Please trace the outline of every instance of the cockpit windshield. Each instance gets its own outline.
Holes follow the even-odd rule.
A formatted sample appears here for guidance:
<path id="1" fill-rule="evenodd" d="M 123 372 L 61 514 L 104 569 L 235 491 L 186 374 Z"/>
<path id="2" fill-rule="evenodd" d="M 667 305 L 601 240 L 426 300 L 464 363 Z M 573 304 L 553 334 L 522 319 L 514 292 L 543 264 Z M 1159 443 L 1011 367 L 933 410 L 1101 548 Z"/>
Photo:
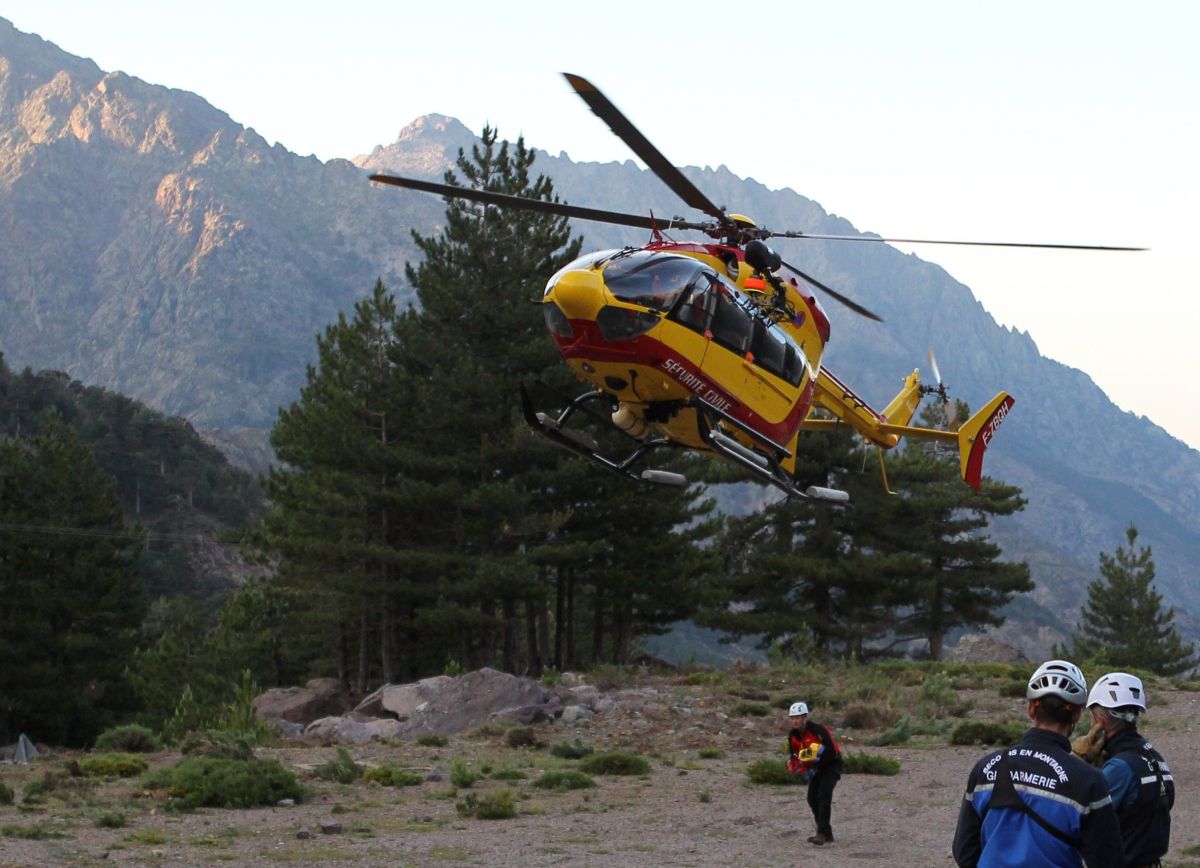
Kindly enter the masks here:
<path id="1" fill-rule="evenodd" d="M 606 285 L 617 299 L 642 305 L 663 311 L 670 310 L 675 301 L 693 278 L 704 266 L 697 261 L 688 257 L 658 252 L 639 251 L 628 255 L 616 256 L 606 264 L 603 274 Z"/>

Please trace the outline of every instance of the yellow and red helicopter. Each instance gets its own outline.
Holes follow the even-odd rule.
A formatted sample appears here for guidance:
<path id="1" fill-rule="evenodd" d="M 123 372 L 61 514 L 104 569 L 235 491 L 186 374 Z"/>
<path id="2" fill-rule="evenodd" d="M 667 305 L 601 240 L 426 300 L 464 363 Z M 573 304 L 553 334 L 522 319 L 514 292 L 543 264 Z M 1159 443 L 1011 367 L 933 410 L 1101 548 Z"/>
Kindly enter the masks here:
<path id="1" fill-rule="evenodd" d="M 924 394 L 947 398 L 931 355 L 938 386 L 922 385 L 918 369 L 907 376 L 898 394 L 878 412 L 821 364 L 831 325 L 811 286 L 863 316 L 879 320 L 875 314 L 785 261 L 764 242 L 773 237 L 847 241 L 933 243 L 1100 250 L 1133 250 L 1137 248 L 817 235 L 796 231 L 772 231 L 716 206 L 655 148 L 593 84 L 578 75 L 564 74 L 577 94 L 682 201 L 710 218 L 701 222 L 613 212 L 381 174 L 370 175 L 372 181 L 493 205 L 648 229 L 652 238 L 645 246 L 590 252 L 558 271 L 547 282 L 542 302 L 547 328 L 566 362 L 591 389 L 571 400 L 557 416 L 537 412 L 525 387 L 520 390 L 526 419 L 537 433 L 612 470 L 646 482 L 687 485 L 680 473 L 639 468 L 648 452 L 669 446 L 722 456 L 792 496 L 845 501 L 845 492 L 817 486 L 801 487 L 793 476 L 800 433 L 848 426 L 882 451 L 896 446 L 903 436 L 956 443 L 963 480 L 978 489 L 984 452 L 1015 401 L 1002 391 L 953 431 L 910 425 Z M 629 452 L 618 456 L 605 454 L 594 439 L 566 424 L 577 411 L 599 404 L 614 426 L 634 441 Z M 688 229 L 706 234 L 707 242 L 677 242 L 663 233 Z"/>

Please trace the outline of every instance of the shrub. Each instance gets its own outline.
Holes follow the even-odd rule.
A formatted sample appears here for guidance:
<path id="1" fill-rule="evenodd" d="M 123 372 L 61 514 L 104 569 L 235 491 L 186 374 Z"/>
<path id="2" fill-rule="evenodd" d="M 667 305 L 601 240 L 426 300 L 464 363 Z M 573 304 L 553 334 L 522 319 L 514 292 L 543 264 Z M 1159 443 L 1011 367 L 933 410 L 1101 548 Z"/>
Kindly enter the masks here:
<path id="1" fill-rule="evenodd" d="M 13 804 L 14 798 L 14 794 L 12 790 L 0 780 L 0 805 L 9 805 Z"/>
<path id="2" fill-rule="evenodd" d="M 368 769 L 363 774 L 363 780 L 370 782 L 376 782 L 384 786 L 403 787 L 419 785 L 424 780 L 420 774 L 391 765 L 387 764 Z"/>
<path id="3" fill-rule="evenodd" d="M 95 785 L 95 781 L 79 776 L 69 776 L 63 772 L 46 770 L 40 779 L 32 782 L 24 788 L 23 803 L 29 805 L 40 804 L 51 794 L 65 802 L 71 802 L 85 797 Z"/>
<path id="4" fill-rule="evenodd" d="M 505 735 L 505 743 L 509 748 L 530 747 L 535 747 L 539 746 L 535 731 L 530 727 L 516 727 L 509 730 Z"/>
<path id="5" fill-rule="evenodd" d="M 79 771 L 84 777 L 107 778 L 123 778 L 143 773 L 148 769 L 149 763 L 142 757 L 127 753 L 110 753 L 83 757 L 78 762 Z"/>
<path id="6" fill-rule="evenodd" d="M 631 754 L 620 752 L 608 752 L 587 757 L 582 760 L 579 767 L 581 771 L 591 774 L 614 775 L 640 775 L 649 773 L 650 769 L 649 763 L 645 758 Z"/>
<path id="7" fill-rule="evenodd" d="M 120 813 L 104 813 L 95 820 L 95 826 L 99 828 L 122 828 L 126 826 L 126 818 L 124 814 Z"/>
<path id="8" fill-rule="evenodd" d="M 726 753 L 724 749 L 717 747 L 706 747 L 700 749 L 698 752 L 698 756 L 703 759 L 720 759 L 726 756 Z"/>
<path id="9" fill-rule="evenodd" d="M 1017 723 L 1002 723 L 978 721 L 967 721 L 955 728 L 950 737 L 950 743 L 956 745 L 964 745 L 979 744 L 983 745 L 1008 744 L 1017 742 L 1025 731 L 1025 727 Z"/>
<path id="10" fill-rule="evenodd" d="M 736 704 L 731 710 L 731 714 L 737 716 L 752 717 L 766 717 L 770 712 L 769 707 L 761 703 L 744 701 Z"/>
<path id="11" fill-rule="evenodd" d="M 578 738 L 571 742 L 562 741 L 553 743 L 549 749 L 550 753 L 554 756 L 566 759 L 580 759 L 593 753 L 593 748 L 585 745 Z"/>
<path id="12" fill-rule="evenodd" d="M 751 783 L 773 785 L 792 785 L 797 783 L 802 779 L 789 773 L 785 760 L 763 758 L 753 762 L 747 768 L 747 775 Z"/>
<path id="13" fill-rule="evenodd" d="M 130 724 L 109 729 L 99 735 L 96 740 L 95 745 L 96 750 L 110 752 L 139 753 L 153 753 L 161 750 L 161 744 L 153 732 L 147 727 L 136 724 Z"/>
<path id="14" fill-rule="evenodd" d="M 1023 679 L 1019 680 L 1015 680 L 1004 683 L 999 686 L 998 692 L 1001 697 L 1012 698 L 1025 698 L 1027 690 L 1027 680 Z"/>
<path id="15" fill-rule="evenodd" d="M 205 757 L 215 759 L 253 760 L 253 750 L 249 740 L 243 736 L 223 730 L 202 730 L 188 733 L 180 740 L 180 751 L 186 756 Z"/>
<path id="16" fill-rule="evenodd" d="M 450 780 L 451 784 L 457 788 L 469 788 L 479 780 L 480 775 L 472 770 L 464 763 L 460 761 L 455 761 L 451 769 Z"/>
<path id="17" fill-rule="evenodd" d="M 58 830 L 49 828 L 41 824 L 32 826 L 5 826 L 0 832 L 4 837 L 31 840 L 62 839 L 70 836 Z"/>
<path id="18" fill-rule="evenodd" d="M 874 746 L 884 746 L 904 744 L 908 742 L 912 734 L 912 726 L 910 718 L 904 716 L 894 725 L 879 735 L 869 740 L 868 743 Z"/>
<path id="19" fill-rule="evenodd" d="M 314 769 L 313 774 L 323 780 L 349 785 L 363 776 L 363 767 L 355 762 L 347 750 L 342 747 L 337 747 L 335 757 Z"/>
<path id="20" fill-rule="evenodd" d="M 462 800 L 456 803 L 456 810 L 460 816 L 488 820 L 508 819 L 517 816 L 514 794 L 511 790 L 504 790 L 499 792 L 478 798 L 473 794 L 469 794 Z"/>
<path id="21" fill-rule="evenodd" d="M 886 757 L 864 753 L 842 754 L 846 774 L 863 774 L 891 776 L 897 774 L 900 768 L 900 763 L 893 759 Z"/>
<path id="22" fill-rule="evenodd" d="M 188 757 L 170 769 L 168 793 L 184 809 L 199 807 L 245 808 L 274 805 L 284 798 L 303 800 L 304 790 L 292 772 L 286 769 L 275 760 L 233 760 L 202 757 Z"/>
<path id="23" fill-rule="evenodd" d="M 420 736 L 416 740 L 416 744 L 420 746 L 431 747 L 443 747 L 447 745 L 448 741 L 446 736 L 434 734 L 428 734 Z"/>
<path id="24" fill-rule="evenodd" d="M 532 785 L 538 788 L 561 791 L 591 788 L 596 786 L 595 781 L 588 775 L 575 770 L 567 770 L 565 771 L 551 771 L 544 774 Z"/>
<path id="25" fill-rule="evenodd" d="M 886 701 L 871 701 L 869 702 L 858 702 L 847 705 L 843 712 L 843 725 L 849 728 L 860 729 L 882 729 L 892 726 L 897 720 L 899 716 L 898 712 Z"/>

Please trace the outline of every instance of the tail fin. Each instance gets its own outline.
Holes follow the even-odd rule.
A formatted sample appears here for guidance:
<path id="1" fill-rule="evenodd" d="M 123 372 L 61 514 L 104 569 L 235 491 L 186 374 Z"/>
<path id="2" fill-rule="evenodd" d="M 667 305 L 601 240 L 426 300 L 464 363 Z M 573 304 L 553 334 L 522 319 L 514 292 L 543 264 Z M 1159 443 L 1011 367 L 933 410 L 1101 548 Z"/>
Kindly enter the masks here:
<path id="1" fill-rule="evenodd" d="M 884 409 L 882 415 L 888 423 L 898 425 L 908 425 L 921 401 L 922 397 L 920 387 L 919 372 L 915 370 L 906 377 L 902 389 Z"/>
<path id="2" fill-rule="evenodd" d="M 959 428 L 957 434 L 960 456 L 960 468 L 962 477 L 967 484 L 978 491 L 982 473 L 983 456 L 995 432 L 1006 417 L 1015 400 L 1006 393 L 1001 392 Z"/>

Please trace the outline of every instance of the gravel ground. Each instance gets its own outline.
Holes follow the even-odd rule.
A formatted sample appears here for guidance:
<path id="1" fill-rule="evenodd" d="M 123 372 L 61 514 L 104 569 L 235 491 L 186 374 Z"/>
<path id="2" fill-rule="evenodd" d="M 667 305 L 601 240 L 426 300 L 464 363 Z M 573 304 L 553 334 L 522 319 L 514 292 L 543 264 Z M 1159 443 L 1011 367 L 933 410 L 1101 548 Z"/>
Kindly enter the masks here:
<path id="1" fill-rule="evenodd" d="M 49 805 L 39 812 L 22 811 L 20 804 L 0 808 L 0 865 L 288 864 L 423 865 L 465 864 L 531 866 L 574 864 L 606 866 L 951 865 L 950 842 L 967 772 L 984 749 L 946 746 L 943 738 L 896 748 L 864 747 L 868 734 L 837 728 L 837 714 L 813 717 L 831 722 L 846 751 L 865 751 L 898 759 L 902 770 L 895 776 L 846 775 L 834 794 L 835 843 L 819 848 L 805 842 L 813 830 L 803 788 L 749 785 L 744 770 L 756 758 L 781 755 L 785 722 L 782 710 L 763 720 L 726 717 L 712 700 L 662 688 L 639 703 L 628 703 L 568 732 L 553 726 L 537 731 L 544 742 L 577 736 L 593 746 L 639 750 L 651 758 L 651 774 L 641 777 L 599 777 L 597 789 L 548 794 L 529 785 L 545 767 L 557 764 L 545 751 L 513 750 L 497 737 L 459 737 L 443 748 L 417 748 L 411 745 L 370 745 L 351 749 L 361 764 L 390 762 L 440 775 L 441 779 L 399 790 L 360 783 L 344 786 L 313 780 L 306 772 L 333 755 L 329 748 L 287 747 L 264 751 L 297 770 L 312 789 L 310 798 L 298 806 L 236 811 L 211 809 L 172 815 L 130 781 L 110 781 L 82 802 Z M 1164 692 L 1157 699 L 1142 729 L 1165 755 L 1176 777 L 1178 793 L 1168 866 L 1200 866 L 1200 761 L 1198 693 Z M 519 815 L 513 820 L 490 821 L 460 818 L 455 803 L 468 792 L 483 796 L 511 786 L 518 794 Z M 504 782 L 486 779 L 451 796 L 448 770 L 457 759 L 526 771 L 527 780 Z M 62 756 L 40 760 L 31 767 L 0 767 L 0 778 L 17 790 L 48 768 L 61 766 Z M 990 704 L 1016 714 L 1020 700 L 997 700 L 995 692 L 962 693 L 981 711 Z M 117 810 L 127 817 L 124 828 L 96 828 L 96 817 Z M 15 836 L 35 827 L 64 836 L 39 840 Z M 721 747 L 725 756 L 703 760 L 698 750 Z M 155 763 L 172 764 L 178 756 L 163 754 Z M 324 833 L 321 826 L 337 823 L 342 830 Z"/>

